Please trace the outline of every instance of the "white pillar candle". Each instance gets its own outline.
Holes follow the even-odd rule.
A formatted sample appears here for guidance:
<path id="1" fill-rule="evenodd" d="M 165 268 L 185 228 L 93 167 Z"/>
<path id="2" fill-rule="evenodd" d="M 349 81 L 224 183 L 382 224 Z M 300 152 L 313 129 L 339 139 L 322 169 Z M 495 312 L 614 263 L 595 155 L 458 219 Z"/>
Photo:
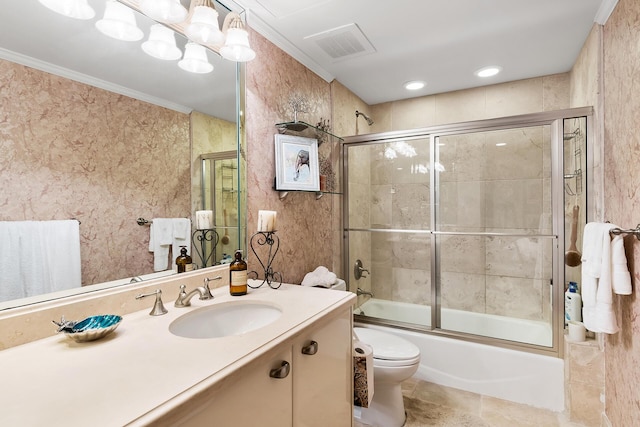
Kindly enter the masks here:
<path id="1" fill-rule="evenodd" d="M 209 229 L 213 228 L 213 210 L 202 210 L 200 211 L 196 211 L 196 225 L 197 229 Z"/>
<path id="2" fill-rule="evenodd" d="M 258 223 L 257 232 L 271 232 L 275 231 L 276 224 L 276 220 L 277 212 L 273 211 L 259 210 L 258 215 Z"/>

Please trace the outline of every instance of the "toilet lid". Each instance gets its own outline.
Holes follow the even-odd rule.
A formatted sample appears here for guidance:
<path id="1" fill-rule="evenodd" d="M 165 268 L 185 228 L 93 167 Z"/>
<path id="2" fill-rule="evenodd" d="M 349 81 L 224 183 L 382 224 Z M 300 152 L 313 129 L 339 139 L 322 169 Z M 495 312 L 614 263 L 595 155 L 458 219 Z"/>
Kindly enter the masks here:
<path id="1" fill-rule="evenodd" d="M 404 339 L 389 333 L 367 328 L 356 327 L 354 330 L 359 339 L 372 347 L 374 359 L 385 360 L 403 360 L 419 358 L 420 354 L 419 348 L 412 343 Z"/>

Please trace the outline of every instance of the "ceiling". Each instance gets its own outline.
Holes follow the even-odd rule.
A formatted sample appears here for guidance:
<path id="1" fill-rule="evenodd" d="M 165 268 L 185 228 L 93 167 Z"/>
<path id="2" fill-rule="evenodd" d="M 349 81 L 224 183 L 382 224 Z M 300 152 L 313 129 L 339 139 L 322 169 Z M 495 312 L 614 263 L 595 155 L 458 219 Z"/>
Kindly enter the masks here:
<path id="1" fill-rule="evenodd" d="M 371 0 L 221 0 L 233 9 L 245 8 L 249 25 L 327 81 L 336 79 L 370 105 L 395 100 L 569 71 L 575 60 L 594 22 L 604 23 L 618 0 L 395 0 L 391 3 Z M 193 75 L 180 70 L 174 62 L 156 60 L 142 53 L 139 43 L 121 42 L 107 38 L 94 29 L 94 23 L 103 13 L 105 0 L 88 0 L 98 15 L 91 21 L 79 21 L 60 16 L 40 5 L 37 0 L 12 1 L 0 15 L 0 27 L 5 35 L 0 40 L 0 58 L 7 59 L 180 111 L 194 110 L 235 121 L 235 64 L 210 52 L 209 57 L 216 69 L 208 75 Z M 319 40 L 327 46 L 353 48 L 354 55 L 333 59 L 320 45 Z M 472 72 L 487 65 L 500 65 L 503 72 L 486 80 L 476 77 Z M 423 80 L 428 83 L 423 90 L 408 93 L 402 84 L 411 80 Z M 137 22 L 147 35 L 150 23 L 139 17 Z M 178 46 L 182 48 L 186 40 L 179 38 Z M 350 38 L 354 44 L 340 45 Z M 217 9 L 223 16 L 224 8 L 218 5 Z M 336 28 L 342 29 L 333 33 L 327 32 Z M 185 6 L 190 0 L 180 0 Z"/>
<path id="2" fill-rule="evenodd" d="M 247 21 L 249 25 L 327 81 L 336 79 L 370 105 L 396 100 L 564 72 L 571 69 L 595 21 L 604 23 L 618 0 L 395 0 L 391 2 L 372 0 L 238 0 L 247 11 Z M 361 54 L 334 59 L 320 45 L 319 38 L 335 47 L 337 43 Z M 503 71 L 496 76 L 484 79 L 475 76 L 474 71 L 489 65 L 501 66 Z M 409 92 L 403 88 L 404 82 L 423 79 L 427 84 L 423 90 Z M 364 36 L 349 32 L 348 24 L 361 31 Z M 368 40 L 374 50 L 365 48 Z M 326 33 L 341 27 L 339 31 Z"/>

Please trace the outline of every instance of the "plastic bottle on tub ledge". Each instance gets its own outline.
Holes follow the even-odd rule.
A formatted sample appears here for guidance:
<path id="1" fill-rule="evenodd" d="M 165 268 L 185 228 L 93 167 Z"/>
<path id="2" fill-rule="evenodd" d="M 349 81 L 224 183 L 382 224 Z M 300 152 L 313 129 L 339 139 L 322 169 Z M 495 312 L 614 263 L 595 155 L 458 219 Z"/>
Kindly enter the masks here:
<path id="1" fill-rule="evenodd" d="M 582 320 L 581 309 L 582 311 L 582 303 L 581 296 L 579 292 L 577 282 L 569 282 L 569 286 L 565 294 L 565 327 L 569 321 L 574 321 L 581 322 Z"/>

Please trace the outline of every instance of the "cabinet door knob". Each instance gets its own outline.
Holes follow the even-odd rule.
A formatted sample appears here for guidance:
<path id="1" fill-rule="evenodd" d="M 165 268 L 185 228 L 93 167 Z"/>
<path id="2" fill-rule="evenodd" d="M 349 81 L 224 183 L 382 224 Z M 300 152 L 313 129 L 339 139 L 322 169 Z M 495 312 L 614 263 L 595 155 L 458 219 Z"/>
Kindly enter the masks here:
<path id="1" fill-rule="evenodd" d="M 314 355 L 317 353 L 318 349 L 318 344 L 317 342 L 312 340 L 309 345 L 302 347 L 301 352 L 306 355 Z"/>
<path id="2" fill-rule="evenodd" d="M 290 372 L 290 364 L 286 361 L 282 361 L 282 362 L 281 366 L 277 368 L 271 369 L 270 374 L 269 374 L 271 378 L 282 379 L 286 378 Z"/>

